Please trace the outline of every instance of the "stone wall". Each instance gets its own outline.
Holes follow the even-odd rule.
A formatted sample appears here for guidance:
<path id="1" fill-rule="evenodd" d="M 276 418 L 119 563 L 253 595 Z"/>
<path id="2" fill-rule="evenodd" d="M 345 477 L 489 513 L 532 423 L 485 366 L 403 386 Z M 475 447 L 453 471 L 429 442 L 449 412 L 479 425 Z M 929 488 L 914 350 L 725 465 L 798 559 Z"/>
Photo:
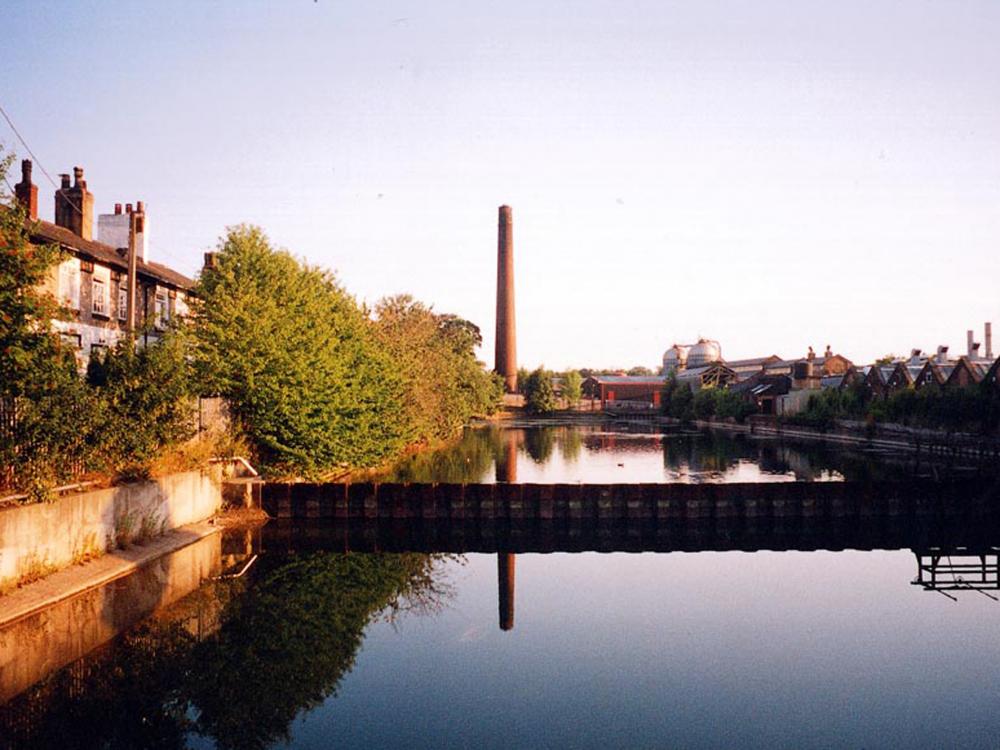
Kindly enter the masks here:
<path id="1" fill-rule="evenodd" d="M 63 496 L 53 502 L 0 508 L 0 586 L 67 566 L 87 556 L 104 553 L 115 546 L 116 537 L 153 530 L 157 533 L 210 518 L 222 505 L 221 489 L 223 466 L 219 464 L 205 470 L 180 473 L 154 480 Z"/>

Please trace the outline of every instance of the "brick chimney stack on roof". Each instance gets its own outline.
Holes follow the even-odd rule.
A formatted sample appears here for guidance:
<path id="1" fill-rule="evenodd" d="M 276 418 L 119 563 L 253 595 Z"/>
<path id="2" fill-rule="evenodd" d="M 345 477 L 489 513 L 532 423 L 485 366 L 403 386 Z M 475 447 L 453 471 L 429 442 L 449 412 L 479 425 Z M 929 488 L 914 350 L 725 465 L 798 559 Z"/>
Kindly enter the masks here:
<path id="1" fill-rule="evenodd" d="M 69 174 L 61 174 L 62 186 L 55 192 L 55 224 L 65 228 L 84 239 L 91 240 L 93 233 L 93 207 L 94 197 L 87 189 L 83 168 L 74 166 L 74 185 L 70 188 Z"/>
<path id="2" fill-rule="evenodd" d="M 27 212 L 31 220 L 36 220 L 38 216 L 38 206 L 37 187 L 32 182 L 32 162 L 26 159 L 21 161 L 22 181 L 15 186 L 15 196 L 17 200 L 24 208 Z"/>
<path id="3" fill-rule="evenodd" d="M 989 359 L 993 359 L 992 336 L 992 327 L 991 322 L 987 321 L 984 327 L 985 357 Z"/>

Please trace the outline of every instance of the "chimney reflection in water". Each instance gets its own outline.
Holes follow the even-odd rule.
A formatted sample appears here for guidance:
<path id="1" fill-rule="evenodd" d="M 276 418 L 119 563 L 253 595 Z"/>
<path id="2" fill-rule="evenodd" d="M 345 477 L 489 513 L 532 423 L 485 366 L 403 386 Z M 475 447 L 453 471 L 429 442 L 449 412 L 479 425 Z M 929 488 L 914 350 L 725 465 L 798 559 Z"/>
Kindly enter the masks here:
<path id="1" fill-rule="evenodd" d="M 498 553 L 498 594 L 499 626 L 502 631 L 512 630 L 514 626 L 515 572 L 515 554 Z M 503 454 L 497 457 L 496 466 L 496 479 L 498 483 L 517 483 L 517 431 L 507 430 L 500 434 L 505 438 Z"/>

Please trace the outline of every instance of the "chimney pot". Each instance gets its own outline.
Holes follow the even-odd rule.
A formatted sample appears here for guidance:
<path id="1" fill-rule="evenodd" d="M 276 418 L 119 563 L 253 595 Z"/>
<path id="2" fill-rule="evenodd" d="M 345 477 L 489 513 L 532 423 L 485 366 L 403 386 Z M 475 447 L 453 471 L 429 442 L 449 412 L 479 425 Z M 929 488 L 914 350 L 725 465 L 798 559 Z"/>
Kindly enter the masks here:
<path id="1" fill-rule="evenodd" d="M 83 178 L 84 172 L 82 167 L 77 166 L 72 170 L 76 180 L 75 186 L 70 187 L 69 174 L 61 174 L 62 187 L 55 192 L 55 223 L 59 226 L 66 228 L 86 240 L 91 240 L 93 231 L 93 207 L 94 197 L 87 189 L 86 182 Z"/>
<path id="2" fill-rule="evenodd" d="M 133 207 L 131 203 L 127 203 L 125 209 L 127 214 L 129 214 L 133 213 Z"/>
<path id="3" fill-rule="evenodd" d="M 115 215 L 120 215 L 122 212 L 122 204 L 120 203 L 115 203 L 114 206 L 114 211 Z"/>
<path id="4" fill-rule="evenodd" d="M 32 162 L 26 159 L 21 162 L 22 181 L 15 186 L 15 196 L 17 200 L 27 212 L 30 219 L 33 220 L 37 219 L 38 214 L 37 187 L 32 182 Z"/>
<path id="5" fill-rule="evenodd" d="M 141 214 L 144 213 L 144 204 L 141 200 L 136 203 L 136 211 Z"/>

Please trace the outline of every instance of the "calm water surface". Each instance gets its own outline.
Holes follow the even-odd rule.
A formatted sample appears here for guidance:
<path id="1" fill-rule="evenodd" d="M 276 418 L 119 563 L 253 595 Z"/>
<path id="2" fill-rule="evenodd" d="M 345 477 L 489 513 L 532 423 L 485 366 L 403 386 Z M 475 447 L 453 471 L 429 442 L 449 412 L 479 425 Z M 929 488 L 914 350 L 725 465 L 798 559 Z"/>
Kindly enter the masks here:
<path id="1" fill-rule="evenodd" d="M 912 550 L 655 553 L 505 553 L 517 530 L 497 530 L 494 554 L 379 553 L 382 536 L 270 524 L 260 531 L 228 534 L 221 549 L 198 552 L 238 566 L 252 553 L 261 555 L 246 577 L 212 581 L 154 612 L 115 640 L 45 678 L 0 708 L 0 727 L 11 746 L 225 748 L 429 747 L 434 748 L 997 747 L 1000 743 L 1000 697 L 993 685 L 1000 670 L 1000 604 L 977 590 L 938 592 L 911 585 L 918 566 Z M 395 471 L 396 478 L 487 481 L 775 481 L 884 477 L 904 471 L 860 457 L 713 437 L 670 437 L 560 428 L 544 435 L 537 430 L 477 430 L 443 454 L 413 458 Z M 110 597 L 49 615 L 52 638 L 119 609 L 118 600 Z M 27 663 L 32 636 L 0 631 L 0 646 L 24 654 L 0 663 L 0 683 Z M 597 530 L 605 549 L 627 548 L 634 529 Z M 193 563 L 164 564 L 154 577 L 165 587 Z M 132 603 L 137 596 L 124 585 L 120 598 Z"/>

